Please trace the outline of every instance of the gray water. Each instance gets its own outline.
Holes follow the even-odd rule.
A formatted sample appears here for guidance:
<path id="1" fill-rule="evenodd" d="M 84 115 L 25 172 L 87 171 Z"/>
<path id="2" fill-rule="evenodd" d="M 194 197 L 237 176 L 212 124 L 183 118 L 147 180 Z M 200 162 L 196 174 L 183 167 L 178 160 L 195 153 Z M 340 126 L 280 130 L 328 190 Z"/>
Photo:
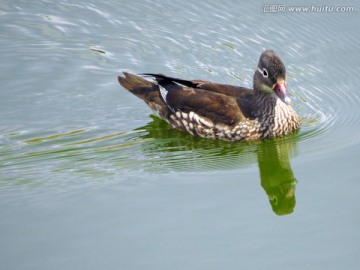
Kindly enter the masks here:
<path id="1" fill-rule="evenodd" d="M 360 5 L 355 1 L 328 1 L 325 5 L 354 7 L 352 12 L 290 12 L 289 7 L 320 5 L 312 1 L 285 1 L 285 11 L 272 12 L 274 2 L 232 1 L 98 1 L 33 1 L 1 0 L 0 4 L 1 78 L 0 105 L 0 269 L 331 269 L 358 269 L 360 262 L 360 202 L 358 194 L 360 187 L 360 138 L 359 19 Z M 160 73 L 188 79 L 199 79 L 251 87 L 253 72 L 263 49 L 275 49 L 287 66 L 288 84 L 294 107 L 303 120 L 301 130 L 292 136 L 260 142 L 234 143 L 196 138 L 172 129 L 164 122 L 152 116 L 146 105 L 118 85 L 117 77 L 123 71 Z"/>

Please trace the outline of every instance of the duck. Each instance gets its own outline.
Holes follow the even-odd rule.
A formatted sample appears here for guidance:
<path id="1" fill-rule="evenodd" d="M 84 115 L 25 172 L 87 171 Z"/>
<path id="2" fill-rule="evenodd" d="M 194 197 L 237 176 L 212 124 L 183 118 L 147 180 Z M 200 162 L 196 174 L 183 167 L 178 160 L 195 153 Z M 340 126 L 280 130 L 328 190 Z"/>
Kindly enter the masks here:
<path id="1" fill-rule="evenodd" d="M 291 100 L 287 89 L 285 65 L 274 50 L 264 50 L 261 55 L 253 76 L 253 89 L 244 87 L 225 84 L 220 84 L 202 80 L 187 80 L 154 73 L 145 73 L 137 75 L 127 72 L 123 72 L 123 76 L 118 76 L 118 81 L 121 86 L 142 100 L 151 108 L 155 115 L 163 119 L 176 129 L 181 130 L 195 136 L 231 141 L 243 141 L 258 140 L 283 136 L 293 133 L 300 128 L 300 119 L 291 105 Z M 152 80 L 147 79 L 152 76 Z"/>

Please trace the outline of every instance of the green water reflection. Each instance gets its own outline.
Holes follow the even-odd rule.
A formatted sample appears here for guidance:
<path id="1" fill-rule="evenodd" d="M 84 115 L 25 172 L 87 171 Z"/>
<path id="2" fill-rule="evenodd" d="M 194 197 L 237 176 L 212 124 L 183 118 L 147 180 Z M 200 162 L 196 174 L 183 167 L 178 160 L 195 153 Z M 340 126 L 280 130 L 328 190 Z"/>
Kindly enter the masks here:
<path id="1" fill-rule="evenodd" d="M 294 145 L 292 140 L 287 140 L 283 141 L 277 140 L 275 141 L 267 141 L 260 144 L 258 146 L 257 156 L 261 181 L 261 185 L 268 196 L 273 211 L 278 215 L 284 215 L 292 213 L 294 210 L 296 202 L 295 192 L 295 188 L 297 181 L 295 178 L 291 167 L 289 155 L 293 149 Z"/>
<path id="2" fill-rule="evenodd" d="M 30 184 L 34 186 L 46 186 L 57 185 L 56 176 L 60 178 L 75 179 L 80 176 L 90 177 L 94 180 L 109 177 L 116 179 L 128 178 L 130 174 L 136 177 L 140 171 L 150 172 L 155 178 L 159 178 L 163 174 L 167 173 L 170 178 L 178 173 L 198 173 L 212 171 L 221 178 L 225 170 L 242 170 L 258 164 L 261 185 L 268 197 L 273 211 L 278 215 L 285 215 L 293 212 L 295 207 L 295 190 L 296 180 L 291 168 L 290 157 L 294 155 L 299 136 L 291 136 L 270 140 L 238 143 L 194 137 L 183 132 L 172 129 L 166 122 L 152 115 L 152 120 L 144 126 L 129 132 L 124 132 L 94 129 L 76 129 L 71 131 L 12 134 L 5 137 L 7 143 L 0 147 L 0 167 L 7 176 L 0 181 L 0 185 Z M 26 171 L 21 168 L 27 167 Z"/>
<path id="3" fill-rule="evenodd" d="M 171 167 L 176 170 L 183 171 L 208 170 L 206 169 L 220 170 L 244 167 L 254 163 L 257 160 L 262 187 L 267 195 L 273 211 L 278 215 L 286 215 L 292 213 L 294 210 L 296 202 L 295 190 L 297 181 L 291 168 L 290 158 L 296 153 L 296 143 L 299 137 L 294 134 L 290 136 L 262 141 L 237 143 L 193 137 L 182 132 L 170 128 L 167 123 L 157 118 L 152 116 L 153 120 L 145 126 L 137 129 L 145 132 L 140 137 L 144 139 L 152 139 L 143 145 L 143 152 L 150 159 L 154 159 L 154 155 L 160 157 L 158 159 L 162 166 Z"/>

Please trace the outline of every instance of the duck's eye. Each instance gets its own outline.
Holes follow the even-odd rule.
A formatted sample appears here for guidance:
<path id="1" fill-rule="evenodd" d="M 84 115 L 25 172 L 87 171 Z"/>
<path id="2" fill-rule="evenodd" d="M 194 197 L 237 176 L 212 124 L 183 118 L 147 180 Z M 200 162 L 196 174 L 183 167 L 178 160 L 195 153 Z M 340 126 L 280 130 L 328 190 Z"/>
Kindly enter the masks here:
<path id="1" fill-rule="evenodd" d="M 263 67 L 262 73 L 265 78 L 269 77 L 268 76 L 268 71 L 264 68 Z"/>

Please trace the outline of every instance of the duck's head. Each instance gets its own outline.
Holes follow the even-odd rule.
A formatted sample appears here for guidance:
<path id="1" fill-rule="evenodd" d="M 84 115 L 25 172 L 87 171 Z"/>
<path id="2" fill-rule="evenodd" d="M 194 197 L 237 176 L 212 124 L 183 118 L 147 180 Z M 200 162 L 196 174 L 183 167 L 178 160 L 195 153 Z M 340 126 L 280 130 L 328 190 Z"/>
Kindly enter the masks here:
<path id="1" fill-rule="evenodd" d="M 257 68 L 255 71 L 253 80 L 254 86 L 254 90 L 264 92 L 270 94 L 276 94 L 282 101 L 286 103 L 290 103 L 291 101 L 290 97 L 288 96 L 286 82 L 286 71 L 285 67 L 283 63 L 279 57 L 274 51 L 270 50 L 265 50 L 261 55 Z"/>

